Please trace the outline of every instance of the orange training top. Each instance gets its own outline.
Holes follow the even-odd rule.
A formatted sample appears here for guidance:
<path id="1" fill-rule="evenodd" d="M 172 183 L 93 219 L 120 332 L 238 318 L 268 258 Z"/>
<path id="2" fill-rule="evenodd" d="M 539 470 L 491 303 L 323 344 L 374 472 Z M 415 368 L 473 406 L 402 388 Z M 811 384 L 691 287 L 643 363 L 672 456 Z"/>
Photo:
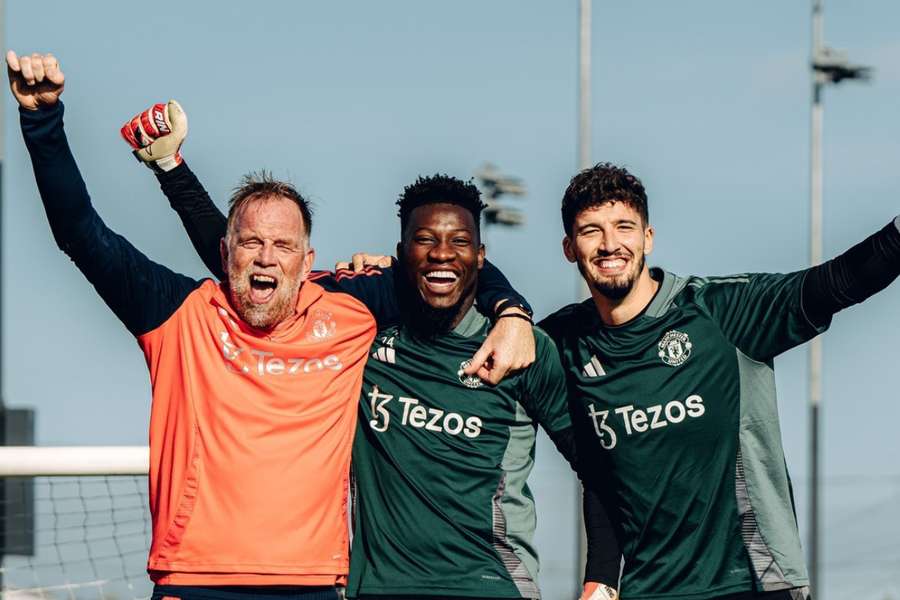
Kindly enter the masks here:
<path id="1" fill-rule="evenodd" d="M 350 455 L 363 369 L 376 322 L 362 303 L 346 294 L 329 292 L 309 281 L 301 285 L 295 317 L 266 335 L 239 320 L 218 284 L 208 279 L 200 285 L 162 325 L 138 337 L 149 367 L 153 391 L 150 431 L 150 500 L 154 534 L 147 565 L 154 583 L 189 585 L 329 585 L 342 582 L 348 570 L 347 499 Z"/>

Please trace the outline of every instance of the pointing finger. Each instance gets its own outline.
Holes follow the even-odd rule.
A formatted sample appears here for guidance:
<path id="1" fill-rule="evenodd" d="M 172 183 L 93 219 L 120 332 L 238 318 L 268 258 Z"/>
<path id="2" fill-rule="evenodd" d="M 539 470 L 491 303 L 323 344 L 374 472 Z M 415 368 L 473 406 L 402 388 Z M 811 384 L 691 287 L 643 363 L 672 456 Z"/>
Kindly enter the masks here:
<path id="1" fill-rule="evenodd" d="M 464 368 L 464 374 L 471 375 L 475 374 L 485 367 L 488 360 L 492 354 L 493 348 L 486 343 L 482 345 L 469 362 L 469 365 Z"/>

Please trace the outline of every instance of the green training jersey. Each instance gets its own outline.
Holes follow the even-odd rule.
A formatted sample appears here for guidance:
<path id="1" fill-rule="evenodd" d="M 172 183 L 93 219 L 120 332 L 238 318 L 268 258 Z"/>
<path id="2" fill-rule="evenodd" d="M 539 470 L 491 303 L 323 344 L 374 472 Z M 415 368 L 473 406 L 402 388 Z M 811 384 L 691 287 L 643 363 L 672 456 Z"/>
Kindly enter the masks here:
<path id="1" fill-rule="evenodd" d="M 353 451 L 356 499 L 348 595 L 395 595 L 512 598 L 538 598 L 538 560 L 532 541 L 536 523 L 534 502 L 526 481 L 534 463 L 536 424 L 540 424 L 553 439 L 571 428 L 564 374 L 555 345 L 545 333 L 535 328 L 537 361 L 532 366 L 492 387 L 462 371 L 487 336 L 491 323 L 473 308 L 452 332 L 427 341 L 414 337 L 402 326 L 385 329 L 377 335 L 365 370 L 358 426 Z"/>
<path id="2" fill-rule="evenodd" d="M 623 598 L 672 598 L 694 600 L 747 591 L 770 591 L 808 586 L 779 429 L 773 366 L 773 357 L 825 330 L 814 327 L 803 314 L 800 297 L 804 273 L 742 275 L 712 278 L 680 277 L 654 269 L 650 272 L 661 286 L 644 313 L 619 327 L 603 326 L 592 300 L 562 309 L 540 323 L 556 341 L 562 355 L 573 399 L 575 427 L 581 432 L 579 454 L 585 469 L 608 483 L 625 563 L 620 589 Z"/>

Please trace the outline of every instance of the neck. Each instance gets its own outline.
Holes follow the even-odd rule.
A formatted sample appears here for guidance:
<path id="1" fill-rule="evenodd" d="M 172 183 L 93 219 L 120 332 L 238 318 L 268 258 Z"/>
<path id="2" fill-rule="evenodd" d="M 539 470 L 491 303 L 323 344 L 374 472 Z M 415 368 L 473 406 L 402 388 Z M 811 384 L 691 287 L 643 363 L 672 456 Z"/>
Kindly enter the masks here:
<path id="1" fill-rule="evenodd" d="M 463 296 L 456 305 L 446 308 L 435 308 L 426 303 L 421 297 L 416 289 L 411 286 L 407 286 L 405 293 L 400 297 L 405 299 L 406 311 L 406 324 L 420 337 L 431 338 L 451 332 L 463 319 L 473 305 L 475 297 L 474 290 Z"/>
<path id="2" fill-rule="evenodd" d="M 456 307 L 456 314 L 451 322 L 448 330 L 452 330 L 456 328 L 472 307 L 474 303 L 474 292 L 462 298 L 462 299 Z"/>
<path id="3" fill-rule="evenodd" d="M 623 298 L 613 299 L 605 296 L 591 286 L 590 289 L 595 306 L 604 324 L 612 326 L 616 326 L 626 323 L 644 311 L 650 303 L 659 287 L 659 283 L 650 276 L 649 268 L 645 266 L 631 290 Z"/>

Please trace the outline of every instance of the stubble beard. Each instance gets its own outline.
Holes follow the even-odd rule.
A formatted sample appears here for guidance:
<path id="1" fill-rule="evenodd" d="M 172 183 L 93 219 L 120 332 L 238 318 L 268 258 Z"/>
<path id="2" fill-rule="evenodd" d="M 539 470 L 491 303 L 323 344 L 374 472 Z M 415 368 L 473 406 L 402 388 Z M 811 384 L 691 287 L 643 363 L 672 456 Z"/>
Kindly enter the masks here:
<path id="1" fill-rule="evenodd" d="M 239 317 L 245 322 L 256 329 L 269 330 L 288 318 L 293 314 L 296 297 L 300 287 L 301 280 L 288 280 L 282 279 L 271 300 L 265 304 L 255 304 L 250 298 L 249 268 L 243 271 L 229 267 L 228 285 L 232 304 Z"/>
<path id="2" fill-rule="evenodd" d="M 616 301 L 624 298 L 630 293 L 643 270 L 645 265 L 645 257 L 642 252 L 639 259 L 636 263 L 636 268 L 630 272 L 614 278 L 598 279 L 589 273 L 579 260 L 578 267 L 582 276 L 592 289 L 608 299 Z"/>

